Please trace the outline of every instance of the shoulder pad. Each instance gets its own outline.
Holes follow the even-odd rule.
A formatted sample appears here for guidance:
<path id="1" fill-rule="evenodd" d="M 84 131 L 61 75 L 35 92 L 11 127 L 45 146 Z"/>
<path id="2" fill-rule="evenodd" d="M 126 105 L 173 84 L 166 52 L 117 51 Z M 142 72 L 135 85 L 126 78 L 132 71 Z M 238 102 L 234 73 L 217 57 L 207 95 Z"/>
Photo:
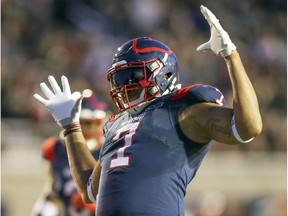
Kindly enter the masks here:
<path id="1" fill-rule="evenodd" d="M 207 102 L 216 103 L 222 106 L 226 104 L 226 102 L 222 93 L 216 88 L 209 85 L 198 84 L 190 86 L 181 89 L 175 94 L 172 97 L 172 99 L 177 99 L 184 98 L 191 102 L 192 103 Z"/>

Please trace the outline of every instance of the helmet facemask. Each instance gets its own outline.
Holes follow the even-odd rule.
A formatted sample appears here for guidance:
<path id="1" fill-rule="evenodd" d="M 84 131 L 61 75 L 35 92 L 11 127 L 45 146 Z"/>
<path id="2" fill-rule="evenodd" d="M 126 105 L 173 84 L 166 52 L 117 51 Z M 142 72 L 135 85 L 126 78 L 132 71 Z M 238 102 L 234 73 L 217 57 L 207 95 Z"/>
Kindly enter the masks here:
<path id="1" fill-rule="evenodd" d="M 126 64 L 126 63 L 115 66 L 111 68 L 108 72 L 108 79 L 110 83 L 110 94 L 115 104 L 120 112 L 131 108 L 139 105 L 156 97 L 156 95 L 160 93 L 159 89 L 158 89 L 153 77 L 153 74 L 147 66 L 151 62 L 156 61 L 154 60 L 146 62 L 137 62 Z"/>

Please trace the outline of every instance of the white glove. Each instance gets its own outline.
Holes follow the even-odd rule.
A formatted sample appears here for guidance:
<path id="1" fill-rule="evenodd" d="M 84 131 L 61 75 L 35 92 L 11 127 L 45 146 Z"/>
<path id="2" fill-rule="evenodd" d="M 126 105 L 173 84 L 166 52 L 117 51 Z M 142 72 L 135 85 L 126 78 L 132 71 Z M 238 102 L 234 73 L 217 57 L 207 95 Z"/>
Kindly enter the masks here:
<path id="1" fill-rule="evenodd" d="M 54 93 L 49 89 L 45 83 L 41 83 L 40 86 L 43 92 L 48 99 L 49 100 L 45 99 L 38 94 L 34 94 L 34 98 L 47 108 L 54 118 L 60 127 L 64 127 L 74 122 L 79 122 L 81 106 L 82 98 L 83 98 L 80 92 L 75 92 L 71 95 L 70 86 L 68 80 L 64 75 L 61 78 L 63 89 L 63 93 L 61 90 L 54 77 L 50 75 L 48 78 L 50 84 L 54 92 Z"/>
<path id="2" fill-rule="evenodd" d="M 197 51 L 213 51 L 216 55 L 220 56 L 225 57 L 231 54 L 233 52 L 232 51 L 236 50 L 236 47 L 232 42 L 228 34 L 222 27 L 219 22 L 219 21 L 211 11 L 207 8 L 202 5 L 200 7 L 201 11 L 208 23 L 210 27 L 211 36 L 209 41 L 201 45 L 197 48 Z"/>

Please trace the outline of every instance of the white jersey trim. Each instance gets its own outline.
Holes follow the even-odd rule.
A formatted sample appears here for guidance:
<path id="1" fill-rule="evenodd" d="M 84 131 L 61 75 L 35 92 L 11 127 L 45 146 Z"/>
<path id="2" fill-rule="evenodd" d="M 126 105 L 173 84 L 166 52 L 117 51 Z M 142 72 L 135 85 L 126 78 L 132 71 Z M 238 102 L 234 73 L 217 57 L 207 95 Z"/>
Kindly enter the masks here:
<path id="1" fill-rule="evenodd" d="M 93 196 L 92 187 L 92 174 L 91 174 L 88 180 L 87 184 L 87 188 L 88 198 L 89 198 L 91 202 L 95 203 L 96 201 L 95 197 Z"/>
<path id="2" fill-rule="evenodd" d="M 236 128 L 235 118 L 233 114 L 233 116 L 231 122 L 232 127 L 232 131 L 235 138 L 241 143 L 247 143 L 253 140 L 254 138 L 254 137 L 248 140 L 243 140 L 240 136 Z"/>

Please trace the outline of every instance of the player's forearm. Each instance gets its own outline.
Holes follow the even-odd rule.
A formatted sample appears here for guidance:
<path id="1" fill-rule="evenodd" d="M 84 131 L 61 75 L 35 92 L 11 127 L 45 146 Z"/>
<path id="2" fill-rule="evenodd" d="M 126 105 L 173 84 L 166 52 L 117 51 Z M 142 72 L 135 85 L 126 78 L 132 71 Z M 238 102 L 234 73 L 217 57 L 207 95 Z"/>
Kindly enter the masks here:
<path id="1" fill-rule="evenodd" d="M 83 136 L 82 132 L 75 132 L 66 136 L 65 139 L 66 144 L 70 168 L 72 175 L 73 178 L 77 185 L 78 189 L 81 194 L 82 198 L 83 198 L 88 195 L 87 194 L 87 183 L 88 179 L 92 172 L 96 163 L 96 161 L 93 157 L 86 144 L 86 142 Z"/>
<path id="2" fill-rule="evenodd" d="M 226 63 L 229 71 L 229 75 L 231 80 L 233 92 L 233 107 L 236 124 L 237 129 L 241 138 L 247 140 L 258 135 L 262 129 L 262 121 L 259 109 L 259 106 L 256 94 L 250 80 L 247 75 L 239 55 L 238 51 L 233 51 L 230 55 L 225 58 Z"/>

